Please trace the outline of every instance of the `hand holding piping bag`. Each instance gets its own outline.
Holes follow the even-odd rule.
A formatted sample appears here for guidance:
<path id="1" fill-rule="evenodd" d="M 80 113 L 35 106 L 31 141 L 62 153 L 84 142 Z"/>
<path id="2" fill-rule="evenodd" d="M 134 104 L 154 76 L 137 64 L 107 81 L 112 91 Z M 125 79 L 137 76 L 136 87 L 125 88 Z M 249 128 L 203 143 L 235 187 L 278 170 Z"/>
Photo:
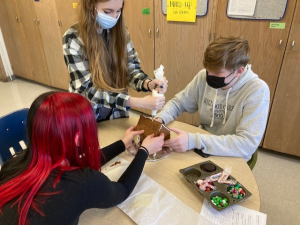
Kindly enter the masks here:
<path id="1" fill-rule="evenodd" d="M 155 87 L 152 91 L 152 96 L 155 97 L 160 97 L 164 96 L 164 92 L 166 91 L 168 81 L 166 80 L 164 76 L 164 72 L 163 69 L 164 69 L 163 65 L 159 65 L 161 66 L 156 70 L 154 71 L 154 75 L 156 79 L 162 82 L 164 86 L 160 86 L 160 87 L 162 90 L 160 91 L 156 90 L 156 88 Z M 157 111 L 158 110 L 153 110 L 152 112 L 152 116 L 155 116 Z M 159 93 L 160 92 L 162 93 Z"/>

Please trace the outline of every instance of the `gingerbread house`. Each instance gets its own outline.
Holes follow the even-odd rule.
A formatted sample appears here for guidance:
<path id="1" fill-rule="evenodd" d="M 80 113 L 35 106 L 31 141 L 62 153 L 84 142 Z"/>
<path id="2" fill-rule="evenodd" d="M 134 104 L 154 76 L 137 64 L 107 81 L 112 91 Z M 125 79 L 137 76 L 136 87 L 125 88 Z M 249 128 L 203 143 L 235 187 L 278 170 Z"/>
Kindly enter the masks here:
<path id="1" fill-rule="evenodd" d="M 170 130 L 163 124 L 155 120 L 152 120 L 152 118 L 146 117 L 142 115 L 140 115 L 140 118 L 137 125 L 135 129 L 136 131 L 140 130 L 144 130 L 144 133 L 140 135 L 140 140 L 138 141 L 142 142 L 148 135 L 154 134 L 155 137 L 159 136 L 162 133 L 164 133 L 164 140 L 166 140 L 170 139 Z"/>

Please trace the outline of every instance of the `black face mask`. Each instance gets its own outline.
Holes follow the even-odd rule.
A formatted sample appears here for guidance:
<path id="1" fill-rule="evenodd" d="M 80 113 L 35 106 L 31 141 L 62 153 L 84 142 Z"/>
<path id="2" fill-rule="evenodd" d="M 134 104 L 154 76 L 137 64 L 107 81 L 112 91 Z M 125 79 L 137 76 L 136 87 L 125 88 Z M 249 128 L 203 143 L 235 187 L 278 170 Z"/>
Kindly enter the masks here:
<path id="1" fill-rule="evenodd" d="M 206 80 L 209 86 L 216 89 L 219 88 L 225 87 L 226 86 L 231 83 L 234 80 L 235 76 L 230 82 L 226 83 L 225 84 L 225 79 L 231 75 L 232 75 L 233 72 L 228 75 L 229 76 L 224 77 L 220 77 L 209 75 L 208 76 L 208 72 L 206 69 Z"/>

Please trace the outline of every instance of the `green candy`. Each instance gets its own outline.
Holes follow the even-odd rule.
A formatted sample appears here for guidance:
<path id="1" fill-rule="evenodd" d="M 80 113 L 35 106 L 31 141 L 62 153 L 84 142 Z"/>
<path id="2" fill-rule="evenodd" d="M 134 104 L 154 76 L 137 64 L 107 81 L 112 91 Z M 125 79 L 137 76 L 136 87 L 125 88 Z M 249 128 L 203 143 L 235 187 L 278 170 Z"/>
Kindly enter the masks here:
<path id="1" fill-rule="evenodd" d="M 223 198 L 219 196 L 215 196 L 211 198 L 211 199 L 216 206 L 220 208 L 222 207 L 224 208 L 228 206 L 228 199 L 225 197 Z"/>

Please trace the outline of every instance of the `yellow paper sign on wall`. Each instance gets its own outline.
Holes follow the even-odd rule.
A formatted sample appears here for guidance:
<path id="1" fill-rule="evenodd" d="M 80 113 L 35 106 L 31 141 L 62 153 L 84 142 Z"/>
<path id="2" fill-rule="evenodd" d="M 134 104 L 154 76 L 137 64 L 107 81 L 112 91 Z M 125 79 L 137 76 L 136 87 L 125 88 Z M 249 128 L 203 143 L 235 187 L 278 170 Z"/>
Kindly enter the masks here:
<path id="1" fill-rule="evenodd" d="M 77 8 L 78 4 L 79 3 L 72 3 L 74 9 Z"/>
<path id="2" fill-rule="evenodd" d="M 168 0 L 167 3 L 167 21 L 171 21 L 190 22 L 195 22 L 196 20 L 196 14 L 197 4 L 197 0 Z"/>

